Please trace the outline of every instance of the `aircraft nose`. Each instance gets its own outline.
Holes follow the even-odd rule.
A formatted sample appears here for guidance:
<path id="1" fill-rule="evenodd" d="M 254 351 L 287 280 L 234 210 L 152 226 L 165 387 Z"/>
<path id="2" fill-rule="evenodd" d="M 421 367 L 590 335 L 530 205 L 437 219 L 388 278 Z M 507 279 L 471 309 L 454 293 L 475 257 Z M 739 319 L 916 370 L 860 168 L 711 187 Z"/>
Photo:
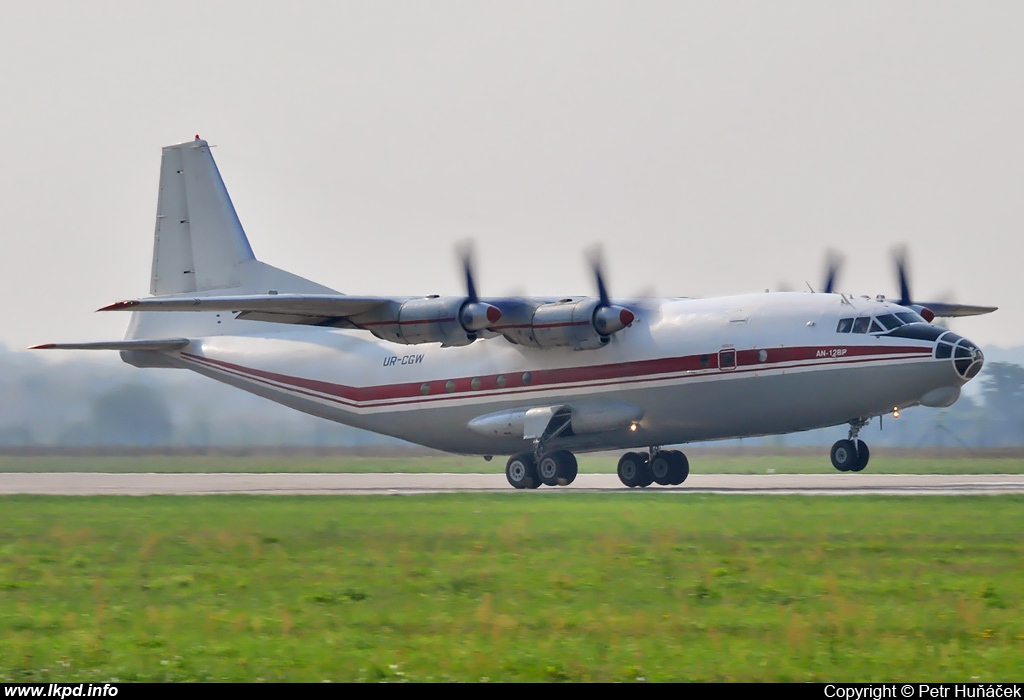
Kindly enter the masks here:
<path id="1" fill-rule="evenodd" d="M 984 362 L 984 356 L 981 350 L 975 343 L 952 332 L 947 332 L 938 338 L 935 347 L 935 358 L 940 359 L 950 359 L 957 374 L 966 381 L 970 380 L 980 372 Z"/>

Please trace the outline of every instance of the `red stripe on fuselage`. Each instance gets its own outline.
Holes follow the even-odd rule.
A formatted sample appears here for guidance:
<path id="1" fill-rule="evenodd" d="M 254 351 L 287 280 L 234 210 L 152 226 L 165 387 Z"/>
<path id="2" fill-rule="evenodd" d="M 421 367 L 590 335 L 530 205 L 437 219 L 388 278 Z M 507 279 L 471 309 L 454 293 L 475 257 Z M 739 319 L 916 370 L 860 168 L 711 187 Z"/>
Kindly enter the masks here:
<path id="1" fill-rule="evenodd" d="M 261 370 L 188 353 L 181 353 L 185 358 L 233 375 L 290 390 L 309 396 L 357 407 L 422 403 L 458 398 L 531 393 L 562 388 L 580 388 L 637 383 L 677 377 L 665 376 L 697 372 L 694 377 L 714 376 L 718 374 L 718 352 L 704 354 L 584 367 L 511 371 L 507 373 L 358 387 Z M 763 363 L 758 359 L 759 349 L 737 351 L 737 368 L 726 368 L 730 375 L 770 369 L 786 369 L 869 362 L 888 355 L 897 356 L 885 358 L 897 361 L 930 357 L 932 349 L 925 347 L 853 347 L 841 348 L 803 347 L 768 349 L 768 357 Z M 841 356 L 816 356 L 819 351 L 830 352 L 834 349 L 846 349 Z M 480 389 L 472 389 L 473 378 L 480 380 Z M 444 388 L 449 380 L 455 384 L 451 393 Z M 497 377 L 505 377 L 505 387 L 498 386 Z M 423 384 L 430 385 L 430 393 L 422 393 Z M 528 384 L 522 380 L 527 373 L 532 378 Z"/>

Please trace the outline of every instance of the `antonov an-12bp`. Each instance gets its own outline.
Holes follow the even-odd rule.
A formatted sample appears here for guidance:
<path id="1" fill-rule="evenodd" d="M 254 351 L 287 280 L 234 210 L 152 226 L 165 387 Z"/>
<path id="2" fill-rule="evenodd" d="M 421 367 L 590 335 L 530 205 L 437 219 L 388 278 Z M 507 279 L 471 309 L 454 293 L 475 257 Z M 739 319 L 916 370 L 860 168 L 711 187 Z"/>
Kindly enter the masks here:
<path id="1" fill-rule="evenodd" d="M 478 298 L 469 262 L 465 257 L 465 295 L 408 298 L 346 295 L 256 260 L 205 140 L 196 140 L 163 148 L 152 268 L 151 297 L 115 303 L 102 309 L 132 312 L 124 341 L 41 345 L 36 348 L 111 349 L 135 367 L 182 367 L 316 416 L 450 452 L 481 455 L 512 454 L 505 469 L 514 488 L 567 485 L 576 477 L 576 452 L 624 449 L 617 472 L 625 486 L 678 485 L 690 471 L 684 453 L 663 447 L 699 441 L 788 433 L 848 423 L 850 433 L 831 447 L 831 462 L 839 471 L 861 471 L 870 452 L 857 433 L 871 418 L 912 406 L 948 407 L 982 367 L 983 355 L 974 343 L 931 322 L 934 317 L 988 313 L 994 308 L 912 302 L 900 262 L 901 300 L 833 294 L 834 267 L 822 293 L 770 293 L 714 298 L 610 299 L 595 258 L 596 296 L 561 298 Z"/>

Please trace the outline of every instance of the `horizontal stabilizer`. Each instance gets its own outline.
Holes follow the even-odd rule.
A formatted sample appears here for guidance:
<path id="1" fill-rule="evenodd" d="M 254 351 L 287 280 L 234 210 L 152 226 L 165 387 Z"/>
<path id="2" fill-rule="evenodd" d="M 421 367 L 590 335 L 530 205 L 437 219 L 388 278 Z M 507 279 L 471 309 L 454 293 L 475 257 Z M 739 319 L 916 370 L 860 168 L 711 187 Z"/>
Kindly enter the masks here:
<path id="1" fill-rule="evenodd" d="M 174 338 L 170 339 L 159 339 L 149 340 L 143 339 L 78 343 L 50 343 L 31 346 L 29 350 L 48 349 L 85 350 L 145 351 L 171 351 L 180 349 L 188 345 L 190 340 L 183 338 Z"/>

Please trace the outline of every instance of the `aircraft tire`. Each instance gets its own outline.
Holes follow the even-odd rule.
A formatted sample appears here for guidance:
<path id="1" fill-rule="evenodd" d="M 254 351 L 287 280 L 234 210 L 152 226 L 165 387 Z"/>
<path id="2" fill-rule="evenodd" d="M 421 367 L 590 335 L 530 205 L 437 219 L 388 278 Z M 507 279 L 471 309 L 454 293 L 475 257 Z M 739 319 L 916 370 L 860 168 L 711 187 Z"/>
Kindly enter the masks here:
<path id="1" fill-rule="evenodd" d="M 559 459 L 560 463 L 558 475 L 558 485 L 563 486 L 568 486 L 573 482 L 578 474 L 578 463 L 575 456 L 571 451 L 563 450 L 556 453 L 560 455 Z"/>
<path id="2" fill-rule="evenodd" d="M 562 461 L 559 457 L 558 451 L 544 455 L 537 464 L 537 472 L 540 480 L 544 485 L 553 487 L 559 485 L 559 473 L 562 469 Z"/>
<path id="3" fill-rule="evenodd" d="M 539 487 L 540 481 L 533 456 L 529 453 L 522 453 L 510 457 L 506 466 L 506 475 L 507 479 L 512 486 L 517 489 L 531 489 Z"/>
<path id="4" fill-rule="evenodd" d="M 670 451 L 660 451 L 650 462 L 650 469 L 652 473 L 654 481 L 660 485 L 671 485 L 674 460 Z"/>
<path id="5" fill-rule="evenodd" d="M 684 453 L 680 451 L 671 451 L 673 457 L 670 484 L 676 486 L 682 484 L 687 478 L 689 474 L 689 465 L 688 460 Z"/>
<path id="6" fill-rule="evenodd" d="M 642 464 L 639 471 L 640 477 L 638 485 L 639 487 L 644 488 L 654 483 L 654 477 L 648 457 L 645 453 L 640 453 Z"/>
<path id="7" fill-rule="evenodd" d="M 853 472 L 859 472 L 864 470 L 868 463 L 870 456 L 870 452 L 866 443 L 861 440 L 857 440 L 856 445 L 857 459 L 854 465 L 849 470 Z"/>
<path id="8" fill-rule="evenodd" d="M 850 472 L 857 463 L 857 450 L 853 441 L 849 440 L 838 440 L 832 447 L 830 456 L 832 464 L 839 472 Z"/>
<path id="9" fill-rule="evenodd" d="M 619 460 L 617 469 L 617 473 L 620 480 L 627 487 L 634 488 L 640 485 L 641 477 L 641 464 L 646 464 L 641 459 L 641 454 L 634 452 L 626 452 Z"/>

